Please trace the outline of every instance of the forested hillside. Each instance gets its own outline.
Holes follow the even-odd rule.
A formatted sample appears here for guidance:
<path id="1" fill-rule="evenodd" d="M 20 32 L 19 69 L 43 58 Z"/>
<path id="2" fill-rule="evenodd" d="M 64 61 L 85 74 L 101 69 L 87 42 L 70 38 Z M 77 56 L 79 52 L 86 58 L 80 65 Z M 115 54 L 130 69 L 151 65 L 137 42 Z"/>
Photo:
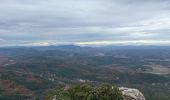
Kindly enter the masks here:
<path id="1" fill-rule="evenodd" d="M 169 100 L 170 96 L 170 66 L 170 47 L 143 47 L 139 49 L 138 47 L 118 47 L 114 46 L 106 47 L 81 47 L 79 46 L 65 45 L 63 46 L 34 47 L 24 47 L 4 48 L 0 48 L 0 100 L 18 100 L 19 97 L 22 100 L 32 99 L 39 100 L 44 99 L 44 92 L 47 90 L 56 86 L 70 84 L 75 84 L 86 81 L 94 84 L 107 83 L 114 84 L 117 86 L 122 86 L 139 89 L 143 93 L 147 100 Z"/>

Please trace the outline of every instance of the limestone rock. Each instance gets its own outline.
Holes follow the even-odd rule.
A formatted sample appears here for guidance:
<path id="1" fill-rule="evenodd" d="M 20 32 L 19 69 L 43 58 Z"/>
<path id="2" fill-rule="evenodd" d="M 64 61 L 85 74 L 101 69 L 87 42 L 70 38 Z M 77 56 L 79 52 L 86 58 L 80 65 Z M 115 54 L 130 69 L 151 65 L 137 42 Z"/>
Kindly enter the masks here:
<path id="1" fill-rule="evenodd" d="M 141 92 L 137 89 L 129 88 L 123 87 L 119 87 L 119 90 L 122 91 L 123 96 L 124 94 L 125 100 L 145 100 L 145 98 Z"/>

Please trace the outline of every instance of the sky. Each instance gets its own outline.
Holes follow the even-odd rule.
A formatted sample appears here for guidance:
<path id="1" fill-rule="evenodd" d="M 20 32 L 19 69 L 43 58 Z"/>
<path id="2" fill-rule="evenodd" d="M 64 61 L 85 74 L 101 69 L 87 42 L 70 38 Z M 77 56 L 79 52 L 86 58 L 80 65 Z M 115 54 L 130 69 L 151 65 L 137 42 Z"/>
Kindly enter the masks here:
<path id="1" fill-rule="evenodd" d="M 170 0 L 0 0 L 0 46 L 19 46 L 23 45 L 28 46 L 36 46 L 40 45 L 43 46 L 63 44 L 93 45 L 170 45 Z"/>

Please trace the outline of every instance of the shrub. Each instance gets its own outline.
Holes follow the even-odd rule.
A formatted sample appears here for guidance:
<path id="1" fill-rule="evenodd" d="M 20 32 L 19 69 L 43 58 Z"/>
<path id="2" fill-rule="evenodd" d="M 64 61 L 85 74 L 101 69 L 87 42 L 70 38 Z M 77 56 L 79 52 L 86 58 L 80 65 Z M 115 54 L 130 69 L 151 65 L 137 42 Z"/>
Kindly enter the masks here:
<path id="1" fill-rule="evenodd" d="M 46 96 L 46 100 L 52 100 L 54 97 L 55 95 L 56 100 L 123 100 L 123 97 L 121 92 L 117 87 L 113 87 L 113 86 L 109 84 L 105 84 L 93 86 L 94 85 L 86 84 L 85 83 L 83 84 L 75 85 L 71 86 L 67 89 L 64 87 L 58 87 L 54 89 L 52 89 L 48 91 L 47 92 L 45 98 Z"/>

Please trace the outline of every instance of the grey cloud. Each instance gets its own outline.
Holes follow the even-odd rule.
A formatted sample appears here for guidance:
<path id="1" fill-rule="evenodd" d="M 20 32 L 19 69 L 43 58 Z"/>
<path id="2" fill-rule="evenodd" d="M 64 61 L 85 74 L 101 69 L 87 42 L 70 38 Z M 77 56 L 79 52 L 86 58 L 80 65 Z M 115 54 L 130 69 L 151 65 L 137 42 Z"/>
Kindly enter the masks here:
<path id="1" fill-rule="evenodd" d="M 170 39 L 169 29 L 170 31 L 170 11 L 169 13 L 170 7 L 169 8 L 170 0 L 77 0 L 79 1 L 71 0 L 10 0 L 1 0 L 0 7 L 0 39 L 3 39 L 7 41 L 6 44 L 15 43 L 23 44 L 30 43 L 36 41 L 45 41 L 68 42 L 72 43 L 77 42 L 104 41 L 114 41 L 118 40 L 122 41 L 131 40 L 153 40 L 157 39 L 166 40 Z"/>

